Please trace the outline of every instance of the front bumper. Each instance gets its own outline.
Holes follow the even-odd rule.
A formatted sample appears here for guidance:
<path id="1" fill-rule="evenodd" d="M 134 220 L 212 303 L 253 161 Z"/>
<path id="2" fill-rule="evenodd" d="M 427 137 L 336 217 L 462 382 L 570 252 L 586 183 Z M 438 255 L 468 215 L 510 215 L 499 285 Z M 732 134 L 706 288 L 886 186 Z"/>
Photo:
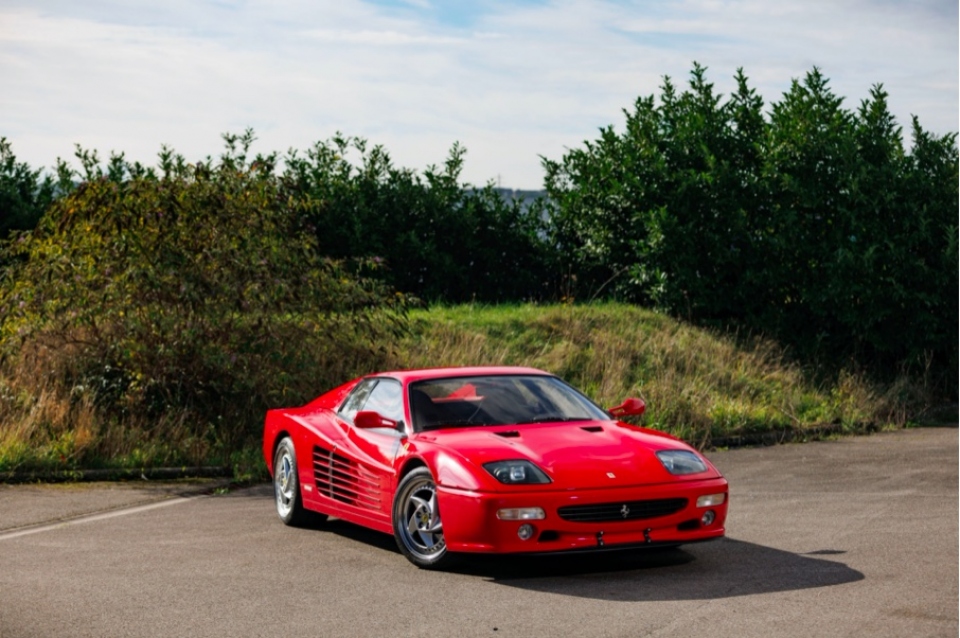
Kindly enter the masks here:
<path id="1" fill-rule="evenodd" d="M 723 537 L 729 497 L 720 506 L 696 507 L 698 496 L 729 492 L 725 478 L 703 480 L 627 488 L 503 493 L 483 493 L 438 487 L 438 497 L 446 544 L 451 552 L 521 553 L 556 552 L 614 549 L 621 546 L 642 545 L 675 545 Z M 608 520 L 601 522 L 577 522 L 566 520 L 558 514 L 558 508 L 578 505 L 630 503 L 640 500 L 687 498 L 686 506 L 669 515 L 632 520 Z M 528 521 L 505 521 L 497 518 L 497 511 L 504 508 L 521 508 L 540 507 L 545 511 L 545 519 Z M 528 540 L 521 540 L 517 530 L 524 524 L 532 525 L 535 531 Z M 716 514 L 710 525 L 702 525 L 701 518 L 708 509 Z"/>

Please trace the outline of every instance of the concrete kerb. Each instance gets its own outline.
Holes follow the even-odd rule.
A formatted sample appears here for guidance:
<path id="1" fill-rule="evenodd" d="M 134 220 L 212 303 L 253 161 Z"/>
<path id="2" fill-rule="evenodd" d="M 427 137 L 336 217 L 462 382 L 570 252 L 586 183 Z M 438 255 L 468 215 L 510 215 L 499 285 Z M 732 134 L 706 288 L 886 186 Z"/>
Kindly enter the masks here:
<path id="1" fill-rule="evenodd" d="M 231 478 L 234 472 L 228 467 L 165 467 L 161 468 L 92 469 L 85 470 L 19 471 L 0 472 L 0 483 L 12 484 L 111 481 L 166 481 L 196 478 Z"/>

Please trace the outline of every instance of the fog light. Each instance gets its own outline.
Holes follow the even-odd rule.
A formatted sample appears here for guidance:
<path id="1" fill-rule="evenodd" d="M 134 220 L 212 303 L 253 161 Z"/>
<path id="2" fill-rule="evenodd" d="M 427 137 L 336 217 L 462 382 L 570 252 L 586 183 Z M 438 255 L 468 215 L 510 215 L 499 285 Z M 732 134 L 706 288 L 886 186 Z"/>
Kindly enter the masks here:
<path id="1" fill-rule="evenodd" d="M 533 536 L 534 532 L 534 527 L 529 524 L 524 524 L 519 527 L 518 532 L 518 537 L 522 540 L 528 540 Z"/>
<path id="2" fill-rule="evenodd" d="M 724 493 L 717 494 L 712 494 L 700 496 L 697 500 L 696 507 L 702 507 L 719 506 L 725 502 L 726 494 Z"/>
<path id="3" fill-rule="evenodd" d="M 541 520 L 545 518 L 545 513 L 543 509 L 538 507 L 530 507 L 526 508 L 505 508 L 497 511 L 497 518 L 501 520 Z"/>
<path id="4" fill-rule="evenodd" d="M 715 512 L 712 510 L 707 510 L 703 515 L 701 519 L 701 524 L 706 527 L 710 525 L 714 522 L 715 518 Z"/>

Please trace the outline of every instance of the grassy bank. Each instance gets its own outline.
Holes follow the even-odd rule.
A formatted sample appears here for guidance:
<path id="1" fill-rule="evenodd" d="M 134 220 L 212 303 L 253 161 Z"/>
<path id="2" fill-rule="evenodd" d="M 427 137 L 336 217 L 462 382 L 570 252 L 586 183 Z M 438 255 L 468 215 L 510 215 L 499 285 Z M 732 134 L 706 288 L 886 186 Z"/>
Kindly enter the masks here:
<path id="1" fill-rule="evenodd" d="M 383 368 L 495 364 L 528 365 L 555 372 L 608 408 L 628 396 L 641 396 L 649 405 L 642 424 L 673 433 L 702 448 L 731 437 L 768 432 L 817 432 L 827 424 L 829 431 L 851 432 L 906 424 L 909 383 L 878 390 L 854 374 L 842 374 L 829 384 L 813 383 L 810 374 L 789 362 L 781 349 L 769 341 L 743 345 L 730 338 L 695 328 L 653 312 L 623 304 L 594 304 L 582 306 L 556 305 L 475 306 L 469 305 L 413 311 L 409 317 L 410 331 L 393 349 L 374 347 L 366 358 L 356 357 L 339 374 L 356 375 Z M 258 437 L 263 410 L 252 410 L 243 423 L 196 422 L 196 406 L 172 406 L 154 418 L 132 413 L 118 418 L 99 411 L 96 393 L 34 370 L 9 368 L 0 375 L 0 472 L 31 470 L 214 465 L 232 465 L 238 475 L 256 475 L 263 470 L 259 460 Z M 328 388 L 316 386 L 315 395 Z"/>
<path id="2" fill-rule="evenodd" d="M 649 406 L 643 424 L 673 433 L 698 446 L 709 446 L 715 440 L 764 432 L 822 430 L 853 432 L 880 427 L 904 425 L 907 415 L 905 384 L 879 390 L 859 376 L 843 373 L 832 384 L 815 384 L 775 343 L 762 341 L 739 346 L 734 339 L 693 327 L 657 313 L 625 304 L 595 304 L 587 306 L 456 306 L 413 313 L 414 331 L 404 344 L 400 362 L 404 366 L 487 364 L 528 365 L 554 372 L 581 389 L 603 406 L 610 407 L 628 396 L 641 396 Z"/>

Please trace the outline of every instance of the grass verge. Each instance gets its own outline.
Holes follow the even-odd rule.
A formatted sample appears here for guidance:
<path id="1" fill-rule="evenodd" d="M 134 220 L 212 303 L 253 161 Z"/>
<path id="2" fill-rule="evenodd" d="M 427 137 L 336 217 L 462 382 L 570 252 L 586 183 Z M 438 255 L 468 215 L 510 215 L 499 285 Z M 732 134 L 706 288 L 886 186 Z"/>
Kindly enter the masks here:
<path id="1" fill-rule="evenodd" d="M 642 424 L 675 434 L 698 447 L 802 439 L 904 426 L 922 394 L 907 379 L 880 389 L 858 374 L 843 372 L 827 383 L 811 381 L 812 374 L 791 362 L 776 344 L 765 340 L 749 343 L 688 325 L 657 313 L 621 303 L 581 305 L 530 305 L 437 307 L 411 312 L 409 332 L 392 352 L 380 348 L 378 357 L 364 362 L 370 369 L 473 365 L 528 365 L 548 370 L 569 381 L 603 406 L 613 406 L 629 395 L 642 397 L 649 406 Z M 197 412 L 186 406 L 173 406 L 155 418 L 128 414 L 121 420 L 98 411 L 95 393 L 82 393 L 54 376 L 10 367 L 0 375 L 0 473 L 163 467 L 229 467 L 236 479 L 245 482 L 265 477 L 256 430 L 261 414 L 251 416 L 250 434 L 244 440 L 218 431 L 218 423 L 195 423 Z"/>
<path id="2" fill-rule="evenodd" d="M 908 402 L 915 393 L 907 381 L 879 389 L 857 374 L 843 372 L 829 384 L 814 384 L 809 373 L 789 361 L 781 347 L 770 341 L 755 341 L 746 345 L 731 337 L 692 327 L 661 314 L 630 305 L 607 303 L 582 306 L 572 305 L 460 306 L 429 309 L 413 313 L 414 330 L 405 343 L 399 363 L 404 367 L 486 364 L 529 365 L 558 374 L 607 408 L 630 396 L 639 396 L 649 404 L 644 425 L 673 433 L 699 447 L 756 439 L 751 435 L 791 432 L 790 439 L 804 434 L 856 432 L 905 425 L 909 409 Z"/>

